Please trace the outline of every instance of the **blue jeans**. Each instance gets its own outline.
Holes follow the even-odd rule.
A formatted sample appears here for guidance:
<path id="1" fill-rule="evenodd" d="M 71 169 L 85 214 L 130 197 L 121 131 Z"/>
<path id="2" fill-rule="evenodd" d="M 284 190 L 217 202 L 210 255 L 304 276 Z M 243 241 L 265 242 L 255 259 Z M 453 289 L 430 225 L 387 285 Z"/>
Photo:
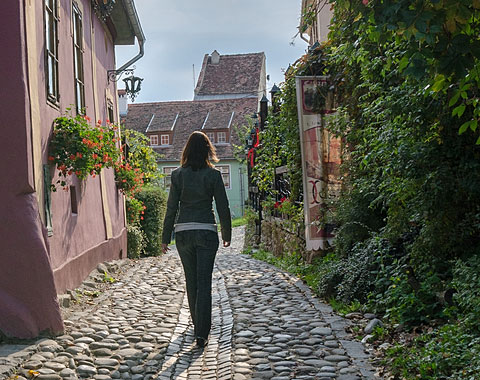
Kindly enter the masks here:
<path id="1" fill-rule="evenodd" d="M 211 292 L 212 286 L 212 275 L 215 257 L 219 246 L 219 240 L 217 232 L 206 230 L 190 230 L 186 231 L 181 231 L 176 233 L 176 246 L 180 256 L 185 273 L 188 302 L 191 315 L 195 330 L 195 336 L 202 338 L 207 339 L 211 328 L 212 298 Z"/>

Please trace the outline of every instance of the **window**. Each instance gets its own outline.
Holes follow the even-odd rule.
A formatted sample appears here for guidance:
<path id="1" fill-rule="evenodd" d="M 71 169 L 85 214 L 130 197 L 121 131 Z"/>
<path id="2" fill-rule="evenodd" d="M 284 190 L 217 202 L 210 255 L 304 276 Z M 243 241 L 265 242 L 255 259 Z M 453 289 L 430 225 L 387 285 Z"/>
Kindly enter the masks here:
<path id="1" fill-rule="evenodd" d="M 177 167 L 165 167 L 164 166 L 163 171 L 164 176 L 165 174 L 164 181 L 165 188 L 170 188 L 171 182 L 171 174 L 173 170 L 177 169 Z"/>
<path id="2" fill-rule="evenodd" d="M 70 200 L 71 206 L 71 210 L 72 214 L 78 214 L 78 205 L 77 198 L 76 187 L 74 186 L 70 186 L 70 194 L 71 198 Z"/>
<path id="3" fill-rule="evenodd" d="M 226 132 L 218 132 L 217 135 L 217 143 L 226 143 L 227 141 L 226 136 Z"/>
<path id="4" fill-rule="evenodd" d="M 207 137 L 208 137 L 211 142 L 211 143 L 215 143 L 215 133 L 213 132 L 206 132 Z"/>
<path id="5" fill-rule="evenodd" d="M 47 99 L 51 102 L 58 103 L 59 99 L 58 58 L 58 24 L 59 20 L 58 15 L 58 0 L 45 0 L 45 56 L 46 64 L 45 68 Z"/>
<path id="6" fill-rule="evenodd" d="M 107 115 L 108 119 L 107 121 L 111 123 L 114 123 L 114 110 L 113 103 L 111 101 L 107 101 Z"/>
<path id="7" fill-rule="evenodd" d="M 51 207 L 51 184 L 52 180 L 50 172 L 50 164 L 43 164 L 44 184 L 45 188 L 44 197 L 45 217 L 47 232 L 49 237 L 53 235 L 52 220 Z"/>
<path id="8" fill-rule="evenodd" d="M 161 145 L 169 145 L 169 135 L 161 135 Z"/>
<path id="9" fill-rule="evenodd" d="M 150 138 L 150 145 L 158 145 L 158 135 L 151 135 L 149 136 Z"/>
<path id="10" fill-rule="evenodd" d="M 75 97 L 77 112 L 80 114 L 84 112 L 85 106 L 84 80 L 83 61 L 83 33 L 82 16 L 79 9 L 74 2 L 72 7 L 73 11 L 73 40 L 74 62 L 74 75 Z"/>
<path id="11" fill-rule="evenodd" d="M 223 181 L 225 186 L 225 188 L 230 189 L 230 166 L 228 165 L 219 165 L 214 167 L 221 172 Z"/>

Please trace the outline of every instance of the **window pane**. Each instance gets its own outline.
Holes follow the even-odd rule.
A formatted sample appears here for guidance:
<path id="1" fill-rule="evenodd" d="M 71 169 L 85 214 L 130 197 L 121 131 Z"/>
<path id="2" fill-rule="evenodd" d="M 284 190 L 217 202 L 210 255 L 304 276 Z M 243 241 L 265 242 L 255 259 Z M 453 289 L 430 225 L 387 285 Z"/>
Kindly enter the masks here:
<path id="1" fill-rule="evenodd" d="M 58 0 L 46 0 L 45 5 L 45 47 L 46 65 L 45 69 L 46 83 L 46 88 L 47 94 L 50 100 L 57 101 L 59 96 L 58 91 L 59 86 L 58 83 L 58 43 L 57 39 L 58 27 L 57 9 L 58 5 Z"/>
<path id="2" fill-rule="evenodd" d="M 75 92 L 77 112 L 81 113 L 85 107 L 84 82 L 83 65 L 83 60 L 82 45 L 83 41 L 82 26 L 82 18 L 78 9 L 74 4 L 73 11 L 73 38 L 74 62 Z"/>
<path id="3" fill-rule="evenodd" d="M 55 95 L 54 76 L 54 72 L 53 57 L 49 56 L 48 59 L 47 69 L 48 75 L 48 83 L 47 81 L 48 87 L 48 94 L 53 96 Z"/>

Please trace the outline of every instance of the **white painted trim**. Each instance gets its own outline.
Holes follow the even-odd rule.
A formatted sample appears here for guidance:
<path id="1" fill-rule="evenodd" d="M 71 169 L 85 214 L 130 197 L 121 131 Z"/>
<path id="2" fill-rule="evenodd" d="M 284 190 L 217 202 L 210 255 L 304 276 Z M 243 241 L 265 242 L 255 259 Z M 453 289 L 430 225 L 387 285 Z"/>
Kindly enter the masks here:
<path id="1" fill-rule="evenodd" d="M 152 116 L 149 122 L 145 131 L 145 133 L 148 132 L 149 128 L 150 127 L 153 120 L 155 116 L 155 114 L 152 114 Z"/>
<path id="2" fill-rule="evenodd" d="M 172 126 L 170 130 L 173 131 L 178 119 L 179 115 L 179 113 L 177 113 L 177 114 L 174 121 Z"/>
<path id="3" fill-rule="evenodd" d="M 201 129 L 203 130 L 209 117 L 210 112 L 208 112 L 203 124 Z"/>
<path id="4" fill-rule="evenodd" d="M 231 117 L 229 123 L 227 127 L 227 129 L 230 129 L 232 122 L 234 117 L 235 111 L 232 111 Z"/>

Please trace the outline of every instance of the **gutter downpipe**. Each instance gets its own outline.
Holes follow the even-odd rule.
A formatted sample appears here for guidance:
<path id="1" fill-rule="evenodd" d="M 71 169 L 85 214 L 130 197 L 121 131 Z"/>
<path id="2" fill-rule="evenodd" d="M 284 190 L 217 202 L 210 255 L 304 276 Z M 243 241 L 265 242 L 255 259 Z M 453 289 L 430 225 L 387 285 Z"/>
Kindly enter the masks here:
<path id="1" fill-rule="evenodd" d="M 302 6 L 300 20 L 299 30 L 299 34 L 300 38 L 310 45 L 310 40 L 305 38 L 303 35 L 304 33 L 301 31 L 304 23 L 303 15 L 308 5 L 308 0 L 302 0 Z"/>
<path id="2" fill-rule="evenodd" d="M 135 7 L 133 0 L 123 0 L 128 16 L 132 26 L 139 45 L 139 53 L 129 61 L 123 65 L 119 68 L 115 70 L 115 74 L 118 75 L 124 71 L 130 66 L 141 58 L 142 58 L 144 54 L 144 50 L 145 36 L 141 27 L 139 19 Z"/>

